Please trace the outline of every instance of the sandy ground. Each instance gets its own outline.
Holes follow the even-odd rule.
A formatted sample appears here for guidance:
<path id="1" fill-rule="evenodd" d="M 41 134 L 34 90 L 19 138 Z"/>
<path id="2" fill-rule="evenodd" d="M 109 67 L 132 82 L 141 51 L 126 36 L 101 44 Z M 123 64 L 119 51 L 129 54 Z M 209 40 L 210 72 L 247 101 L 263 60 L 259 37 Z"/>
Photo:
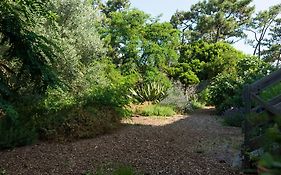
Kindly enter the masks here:
<path id="1" fill-rule="evenodd" d="M 235 156 L 239 151 L 239 147 L 243 139 L 240 128 L 236 128 L 224 126 L 220 123 L 216 116 L 210 114 L 210 110 L 204 110 L 191 115 L 183 116 L 177 116 L 169 118 L 157 118 L 135 117 L 129 120 L 123 122 L 124 127 L 111 134 L 102 136 L 92 139 L 84 140 L 68 143 L 41 143 L 33 145 L 0 152 L 0 174 L 3 169 L 8 175 L 19 174 L 33 175 L 46 174 L 58 175 L 69 174 L 84 174 L 87 172 L 95 172 L 98 168 L 109 166 L 115 164 L 123 164 L 131 166 L 138 171 L 146 175 L 155 175 L 159 174 L 172 175 L 225 175 L 240 174 L 231 165 Z"/>

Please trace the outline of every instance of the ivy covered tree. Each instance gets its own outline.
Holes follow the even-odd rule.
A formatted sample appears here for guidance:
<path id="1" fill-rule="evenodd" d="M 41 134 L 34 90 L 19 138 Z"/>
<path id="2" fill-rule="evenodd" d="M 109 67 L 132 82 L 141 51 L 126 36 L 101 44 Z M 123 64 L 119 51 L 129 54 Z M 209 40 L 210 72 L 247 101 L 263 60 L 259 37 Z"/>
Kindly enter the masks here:
<path id="1" fill-rule="evenodd" d="M 202 40 L 214 43 L 220 41 L 226 41 L 230 43 L 235 42 L 235 39 L 239 39 L 245 37 L 243 30 L 244 26 L 249 23 L 249 19 L 254 11 L 254 7 L 250 4 L 253 0 L 208 0 L 204 0 L 192 5 L 190 11 L 178 11 L 172 16 L 171 21 L 174 27 L 180 29 L 182 32 L 182 43 L 191 42 L 199 40 Z"/>

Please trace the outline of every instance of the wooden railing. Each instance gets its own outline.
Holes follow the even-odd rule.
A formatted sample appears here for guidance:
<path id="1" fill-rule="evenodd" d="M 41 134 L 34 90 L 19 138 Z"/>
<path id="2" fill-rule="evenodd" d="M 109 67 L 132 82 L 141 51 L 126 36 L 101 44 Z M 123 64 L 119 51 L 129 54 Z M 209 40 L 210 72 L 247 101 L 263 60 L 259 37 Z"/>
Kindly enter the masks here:
<path id="1" fill-rule="evenodd" d="M 251 168 L 251 163 L 250 158 L 248 153 L 253 151 L 258 150 L 262 147 L 262 145 L 264 138 L 264 133 L 261 132 L 260 134 L 253 136 L 251 133 L 254 129 L 263 128 L 270 125 L 270 124 L 276 116 L 281 115 L 281 94 L 268 101 L 263 100 L 260 96 L 260 93 L 267 88 L 281 82 L 281 69 L 249 85 L 245 86 L 243 95 L 245 106 L 245 117 L 246 115 L 243 131 L 245 135 L 243 149 L 243 157 L 244 155 L 243 164 L 244 168 Z M 260 113 L 265 112 L 269 114 L 269 118 L 267 121 L 263 121 L 263 123 L 256 124 L 252 124 L 249 119 L 250 115 L 254 113 Z"/>

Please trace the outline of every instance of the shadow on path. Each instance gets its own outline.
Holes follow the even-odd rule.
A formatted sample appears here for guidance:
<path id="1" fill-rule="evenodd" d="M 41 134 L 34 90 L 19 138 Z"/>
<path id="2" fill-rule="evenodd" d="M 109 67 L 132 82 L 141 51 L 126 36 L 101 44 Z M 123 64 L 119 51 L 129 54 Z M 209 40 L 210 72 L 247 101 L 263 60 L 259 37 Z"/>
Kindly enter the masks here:
<path id="1" fill-rule="evenodd" d="M 166 119 L 160 118 L 153 118 L 135 117 L 131 121 L 124 123 L 124 127 L 112 134 L 98 137 L 93 139 L 81 140 L 76 142 L 60 144 L 56 143 L 42 143 L 35 145 L 0 152 L 0 167 L 6 170 L 8 174 L 82 174 L 88 171 L 95 171 L 97 168 L 109 163 L 119 163 L 133 166 L 135 169 L 147 174 L 155 175 L 159 174 L 174 175 L 223 175 L 240 174 L 229 166 L 239 150 L 239 146 L 242 140 L 242 136 L 240 128 L 222 126 L 215 115 L 210 115 L 211 109 L 199 111 L 189 116 L 178 116 Z"/>

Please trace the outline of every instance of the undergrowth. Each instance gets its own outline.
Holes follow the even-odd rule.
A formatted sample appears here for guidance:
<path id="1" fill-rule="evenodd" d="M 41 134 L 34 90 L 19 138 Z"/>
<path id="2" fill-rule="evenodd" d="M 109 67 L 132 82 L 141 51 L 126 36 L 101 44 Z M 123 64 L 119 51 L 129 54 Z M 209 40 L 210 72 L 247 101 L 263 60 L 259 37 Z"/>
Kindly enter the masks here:
<path id="1" fill-rule="evenodd" d="M 172 116 L 176 114 L 175 110 L 172 108 L 174 107 L 161 105 L 160 104 L 156 104 L 154 105 L 148 105 L 141 108 L 139 108 L 136 110 L 136 114 L 138 114 L 144 116 Z"/>

